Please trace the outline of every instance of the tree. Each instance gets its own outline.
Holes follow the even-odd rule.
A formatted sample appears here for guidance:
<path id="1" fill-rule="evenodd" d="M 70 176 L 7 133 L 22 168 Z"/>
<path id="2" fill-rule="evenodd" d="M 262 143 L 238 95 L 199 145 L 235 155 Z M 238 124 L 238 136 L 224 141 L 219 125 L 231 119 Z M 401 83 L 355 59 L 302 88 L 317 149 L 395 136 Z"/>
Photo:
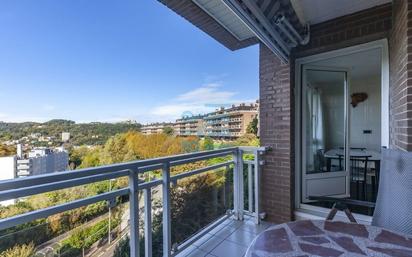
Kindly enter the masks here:
<path id="1" fill-rule="evenodd" d="M 214 148 L 214 143 L 213 139 L 209 137 L 205 137 L 203 141 L 202 149 L 205 150 L 213 150 Z"/>
<path id="2" fill-rule="evenodd" d="M 174 129 L 172 127 L 168 126 L 167 126 L 163 128 L 163 133 L 167 135 L 172 136 L 174 133 Z"/>
<path id="3" fill-rule="evenodd" d="M 239 146 L 259 146 L 260 144 L 259 139 L 253 134 L 245 134 L 237 139 L 234 143 L 234 145 Z"/>
<path id="4" fill-rule="evenodd" d="M 129 237 L 127 235 L 126 237 L 120 240 L 117 247 L 116 248 L 114 252 L 113 257 L 129 257 L 130 255 Z"/>
<path id="5" fill-rule="evenodd" d="M 11 146 L 7 146 L 7 145 L 0 144 L 0 157 L 13 155 L 17 152 L 16 151 L 15 147 Z"/>
<path id="6" fill-rule="evenodd" d="M 35 252 L 35 248 L 33 243 L 28 243 L 30 244 L 16 245 L 14 247 L 7 250 L 2 253 L 0 253 L 0 257 L 29 257 L 33 256 Z"/>
<path id="7" fill-rule="evenodd" d="M 258 133 L 258 119 L 256 116 L 248 125 L 246 131 L 247 133 L 254 134 L 256 137 Z"/>

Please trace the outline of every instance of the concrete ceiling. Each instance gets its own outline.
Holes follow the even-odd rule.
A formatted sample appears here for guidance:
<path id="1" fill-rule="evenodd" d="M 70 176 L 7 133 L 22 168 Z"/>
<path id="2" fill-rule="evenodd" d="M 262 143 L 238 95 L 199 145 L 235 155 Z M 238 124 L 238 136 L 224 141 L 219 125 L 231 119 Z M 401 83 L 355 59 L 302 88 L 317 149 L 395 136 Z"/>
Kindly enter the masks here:
<path id="1" fill-rule="evenodd" d="M 339 68 L 348 69 L 350 73 L 351 80 L 359 80 L 381 75 L 381 56 L 379 48 L 348 55 L 333 58 L 326 60 L 310 63 L 311 66 L 327 67 L 332 68 L 334 67 Z M 342 76 L 332 72 L 311 72 L 308 79 L 313 82 L 318 83 L 334 82 L 338 79 L 342 80 Z"/>
<path id="2" fill-rule="evenodd" d="M 297 15 L 302 23 L 316 24 L 342 16 L 387 3 L 391 2 L 391 0 L 291 0 L 292 5 Z"/>

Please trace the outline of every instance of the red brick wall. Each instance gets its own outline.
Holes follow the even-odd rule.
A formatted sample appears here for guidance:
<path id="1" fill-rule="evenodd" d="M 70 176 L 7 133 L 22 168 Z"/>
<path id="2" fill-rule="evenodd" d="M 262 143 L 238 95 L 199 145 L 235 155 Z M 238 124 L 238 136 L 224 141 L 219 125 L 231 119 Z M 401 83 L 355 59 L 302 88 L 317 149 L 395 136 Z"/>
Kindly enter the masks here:
<path id="1" fill-rule="evenodd" d="M 411 1 L 395 0 L 393 4 L 393 27 L 389 41 L 390 57 L 390 139 L 391 147 L 405 150 L 412 151 L 412 90 L 412 83 L 408 81 L 412 78 L 411 61 L 411 51 L 410 46 L 412 42 L 411 37 L 412 35 L 411 24 Z"/>
<path id="2" fill-rule="evenodd" d="M 392 13 L 391 5 L 384 5 L 312 26 L 311 42 L 307 45 L 294 49 L 289 65 L 281 63 L 275 55 L 263 45 L 260 46 L 260 137 L 262 146 L 270 146 L 274 149 L 266 155 L 266 163 L 262 172 L 262 208 L 268 215 L 268 220 L 275 222 L 283 222 L 293 219 L 294 201 L 294 132 L 294 97 L 291 90 L 294 86 L 294 60 L 299 57 L 306 56 L 381 39 L 389 36 L 391 27 Z"/>
<path id="3" fill-rule="evenodd" d="M 292 138 L 293 130 L 291 122 L 291 103 L 290 70 L 289 65 L 283 63 L 265 46 L 261 43 L 260 48 L 260 134 L 261 145 L 269 146 L 273 149 L 265 155 L 265 163 L 262 173 L 262 209 L 267 213 L 269 221 L 282 222 L 291 220 L 293 206 L 292 183 L 293 179 L 292 174 Z"/>

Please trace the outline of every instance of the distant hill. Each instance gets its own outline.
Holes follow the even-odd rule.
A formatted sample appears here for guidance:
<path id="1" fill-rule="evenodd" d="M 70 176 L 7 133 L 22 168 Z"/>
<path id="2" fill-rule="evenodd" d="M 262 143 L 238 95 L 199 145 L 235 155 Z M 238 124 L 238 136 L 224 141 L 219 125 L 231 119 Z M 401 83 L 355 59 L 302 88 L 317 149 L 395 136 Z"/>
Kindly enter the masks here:
<path id="1" fill-rule="evenodd" d="M 140 131 L 141 125 L 142 124 L 129 122 L 111 123 L 91 122 L 93 123 L 76 123 L 70 120 L 56 119 L 42 123 L 34 122 L 11 123 L 0 121 L 0 141 L 13 140 L 17 140 L 29 135 L 39 133 L 43 136 L 54 137 L 57 142 L 61 141 L 61 132 L 69 132 L 71 136 L 70 143 L 73 145 L 95 145 L 104 144 L 108 138 L 116 134 L 131 131 Z"/>

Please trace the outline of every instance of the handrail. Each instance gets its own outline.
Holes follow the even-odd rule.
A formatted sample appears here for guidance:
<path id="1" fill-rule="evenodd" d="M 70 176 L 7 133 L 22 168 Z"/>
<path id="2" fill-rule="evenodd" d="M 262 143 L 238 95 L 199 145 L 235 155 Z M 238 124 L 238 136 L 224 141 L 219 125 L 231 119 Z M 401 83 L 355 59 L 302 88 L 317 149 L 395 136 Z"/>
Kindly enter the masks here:
<path id="1" fill-rule="evenodd" d="M 259 176 L 261 162 L 259 156 L 268 149 L 262 147 L 231 147 L 217 150 L 198 152 L 130 162 L 90 168 L 72 171 L 67 171 L 10 180 L 0 181 L 0 201 L 18 198 L 106 180 L 129 176 L 129 185 L 125 188 L 116 190 L 33 211 L 0 220 L 0 231 L 9 228 L 52 215 L 102 201 L 111 201 L 120 196 L 129 195 L 130 221 L 130 242 L 131 256 L 138 256 L 139 250 L 139 223 L 138 192 L 142 190 L 144 194 L 145 216 L 145 257 L 151 257 L 152 253 L 151 226 L 151 212 L 152 188 L 162 185 L 163 227 L 163 255 L 169 257 L 183 250 L 193 238 L 176 247 L 172 247 L 171 236 L 170 191 L 171 186 L 181 179 L 226 167 L 233 166 L 234 198 L 234 209 L 227 213 L 238 219 L 243 219 L 244 210 L 243 173 L 243 165 L 248 165 L 248 177 L 249 207 L 247 213 L 254 216 L 256 224 L 260 221 L 259 216 Z M 230 155 L 231 159 L 225 158 L 222 162 L 171 176 L 170 172 L 172 167 L 181 165 Z M 152 181 L 144 182 L 138 181 L 138 174 L 162 169 L 162 177 Z M 243 161 L 243 153 L 251 153 L 255 156 L 253 161 Z M 195 237 L 199 236 L 204 232 L 198 232 Z"/>
<path id="2" fill-rule="evenodd" d="M 196 152 L 197 153 L 189 153 L 165 157 L 156 158 L 129 162 L 117 164 L 113 164 L 104 166 L 88 168 L 71 171 L 66 171 L 20 178 L 0 181 L 0 192 L 6 190 L 25 186 L 36 185 L 40 183 L 53 183 L 64 180 L 83 177 L 122 170 L 132 170 L 134 171 L 141 167 L 149 166 L 167 162 L 175 162 L 197 157 L 206 157 L 210 155 L 227 152 L 229 154 L 237 149 L 236 147 L 231 147 L 217 150 Z"/>

